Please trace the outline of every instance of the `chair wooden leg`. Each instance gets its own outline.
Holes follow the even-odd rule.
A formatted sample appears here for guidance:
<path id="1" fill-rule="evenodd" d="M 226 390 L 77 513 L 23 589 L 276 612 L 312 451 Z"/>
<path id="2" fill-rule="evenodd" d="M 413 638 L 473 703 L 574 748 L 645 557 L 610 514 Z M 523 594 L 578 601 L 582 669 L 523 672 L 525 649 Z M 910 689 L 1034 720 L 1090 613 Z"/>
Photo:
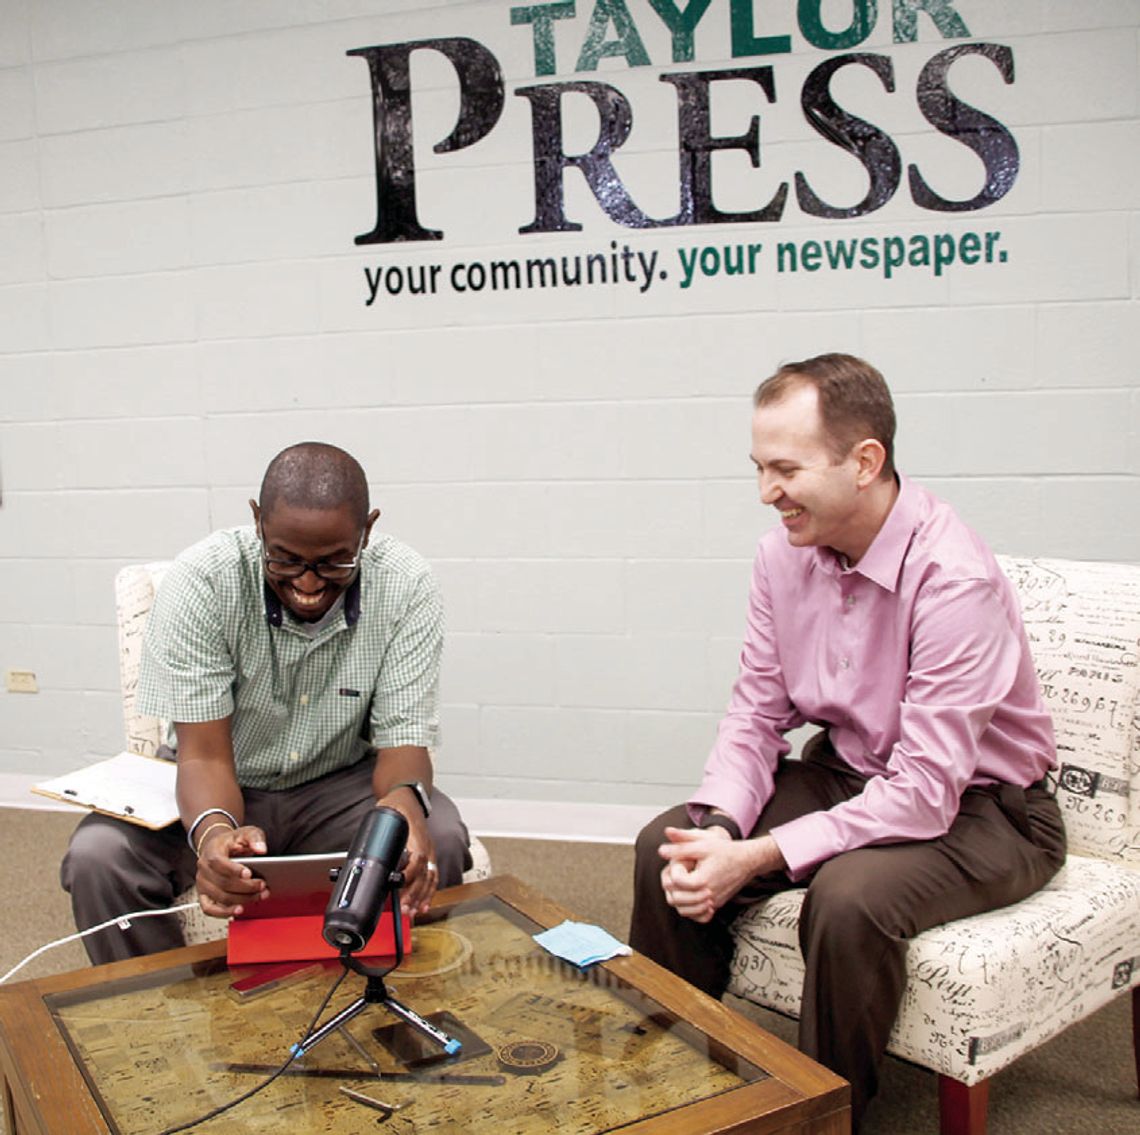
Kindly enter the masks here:
<path id="1" fill-rule="evenodd" d="M 1132 989 L 1132 1024 L 1134 1055 L 1134 1059 L 1136 1067 L 1137 1085 L 1137 1095 L 1140 1099 L 1140 984 Z"/>
<path id="2" fill-rule="evenodd" d="M 969 1086 L 948 1076 L 940 1074 L 938 1078 L 941 1135 L 985 1135 L 986 1129 L 988 1097 L 988 1079 Z M 1134 1001 L 1134 1008 L 1140 1003 Z"/>

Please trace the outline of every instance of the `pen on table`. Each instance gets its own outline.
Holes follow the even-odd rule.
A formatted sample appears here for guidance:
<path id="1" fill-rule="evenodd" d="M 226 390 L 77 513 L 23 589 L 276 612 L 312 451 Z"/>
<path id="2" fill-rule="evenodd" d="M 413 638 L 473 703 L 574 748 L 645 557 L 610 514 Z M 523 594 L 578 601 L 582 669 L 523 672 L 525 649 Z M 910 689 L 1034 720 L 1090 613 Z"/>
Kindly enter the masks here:
<path id="1" fill-rule="evenodd" d="M 341 1085 L 339 1090 L 343 1094 L 354 1101 L 389 1115 L 402 1108 L 404 1104 L 389 1104 Z"/>

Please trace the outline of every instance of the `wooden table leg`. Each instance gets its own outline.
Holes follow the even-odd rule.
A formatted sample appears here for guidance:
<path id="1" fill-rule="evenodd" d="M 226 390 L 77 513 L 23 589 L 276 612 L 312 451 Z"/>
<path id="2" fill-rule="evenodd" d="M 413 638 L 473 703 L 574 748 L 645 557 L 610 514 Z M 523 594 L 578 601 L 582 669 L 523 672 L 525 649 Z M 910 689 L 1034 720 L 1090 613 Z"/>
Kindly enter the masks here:
<path id="1" fill-rule="evenodd" d="M 19 1129 L 16 1121 L 15 1108 L 8 1080 L 4 1077 L 0 1086 L 0 1106 L 2 1110 L 4 1125 L 4 1131 L 9 1135 L 18 1135 Z"/>

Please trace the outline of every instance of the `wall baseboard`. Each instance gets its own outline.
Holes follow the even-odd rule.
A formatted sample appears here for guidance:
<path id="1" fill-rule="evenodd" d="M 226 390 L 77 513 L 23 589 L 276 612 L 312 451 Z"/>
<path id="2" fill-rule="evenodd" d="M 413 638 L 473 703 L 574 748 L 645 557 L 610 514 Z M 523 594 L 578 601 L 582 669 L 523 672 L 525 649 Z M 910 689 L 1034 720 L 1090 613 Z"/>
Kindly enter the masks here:
<path id="1" fill-rule="evenodd" d="M 572 802 L 492 799 L 456 799 L 456 803 L 471 832 L 480 836 L 632 844 L 641 828 L 663 810 L 660 806 L 591 804 Z"/>
<path id="2" fill-rule="evenodd" d="M 615 805 L 569 802 L 473 798 L 454 799 L 471 832 L 479 836 L 627 844 L 632 844 L 642 826 L 661 811 L 659 806 Z M 31 792 L 31 786 L 43 778 L 22 774 L 0 774 L 0 807 L 70 812 L 78 819 L 82 810 Z"/>
<path id="3" fill-rule="evenodd" d="M 7 807 L 31 810 L 50 810 L 69 811 L 79 813 L 77 809 L 50 798 L 34 794 L 31 790 L 33 785 L 47 778 L 26 774 L 0 773 L 0 807 Z"/>

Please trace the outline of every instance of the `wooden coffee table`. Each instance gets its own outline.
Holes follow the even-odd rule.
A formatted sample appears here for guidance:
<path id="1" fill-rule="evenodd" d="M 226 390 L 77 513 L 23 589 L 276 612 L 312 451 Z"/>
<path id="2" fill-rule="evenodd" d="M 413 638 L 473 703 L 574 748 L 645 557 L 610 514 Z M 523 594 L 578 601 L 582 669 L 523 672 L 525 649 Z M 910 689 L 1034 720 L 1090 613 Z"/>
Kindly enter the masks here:
<path id="1" fill-rule="evenodd" d="M 431 914 L 415 928 L 415 949 L 385 981 L 389 993 L 464 1040 L 462 1051 L 450 1058 L 374 1004 L 311 1049 L 262 1091 L 194 1130 L 232 1135 L 260 1132 L 365 1133 L 382 1123 L 386 1135 L 408 1135 L 412 1132 L 588 1135 L 620 1129 L 626 1135 L 765 1133 L 843 1135 L 850 1130 L 847 1084 L 840 1078 L 641 956 L 623 957 L 582 971 L 545 953 L 531 935 L 570 917 L 566 911 L 510 877 L 498 877 L 438 893 Z M 306 979 L 242 1004 L 228 988 L 244 972 L 226 970 L 222 941 L 0 988 L 0 1056 L 4 1111 L 10 1135 L 153 1135 L 196 1118 L 252 1089 L 283 1064 L 342 969 L 334 960 Z M 364 980 L 352 973 L 335 992 L 324 1017 L 358 999 Z M 393 1106 L 392 1112 L 377 1111 L 342 1094 L 344 1086 Z"/>

